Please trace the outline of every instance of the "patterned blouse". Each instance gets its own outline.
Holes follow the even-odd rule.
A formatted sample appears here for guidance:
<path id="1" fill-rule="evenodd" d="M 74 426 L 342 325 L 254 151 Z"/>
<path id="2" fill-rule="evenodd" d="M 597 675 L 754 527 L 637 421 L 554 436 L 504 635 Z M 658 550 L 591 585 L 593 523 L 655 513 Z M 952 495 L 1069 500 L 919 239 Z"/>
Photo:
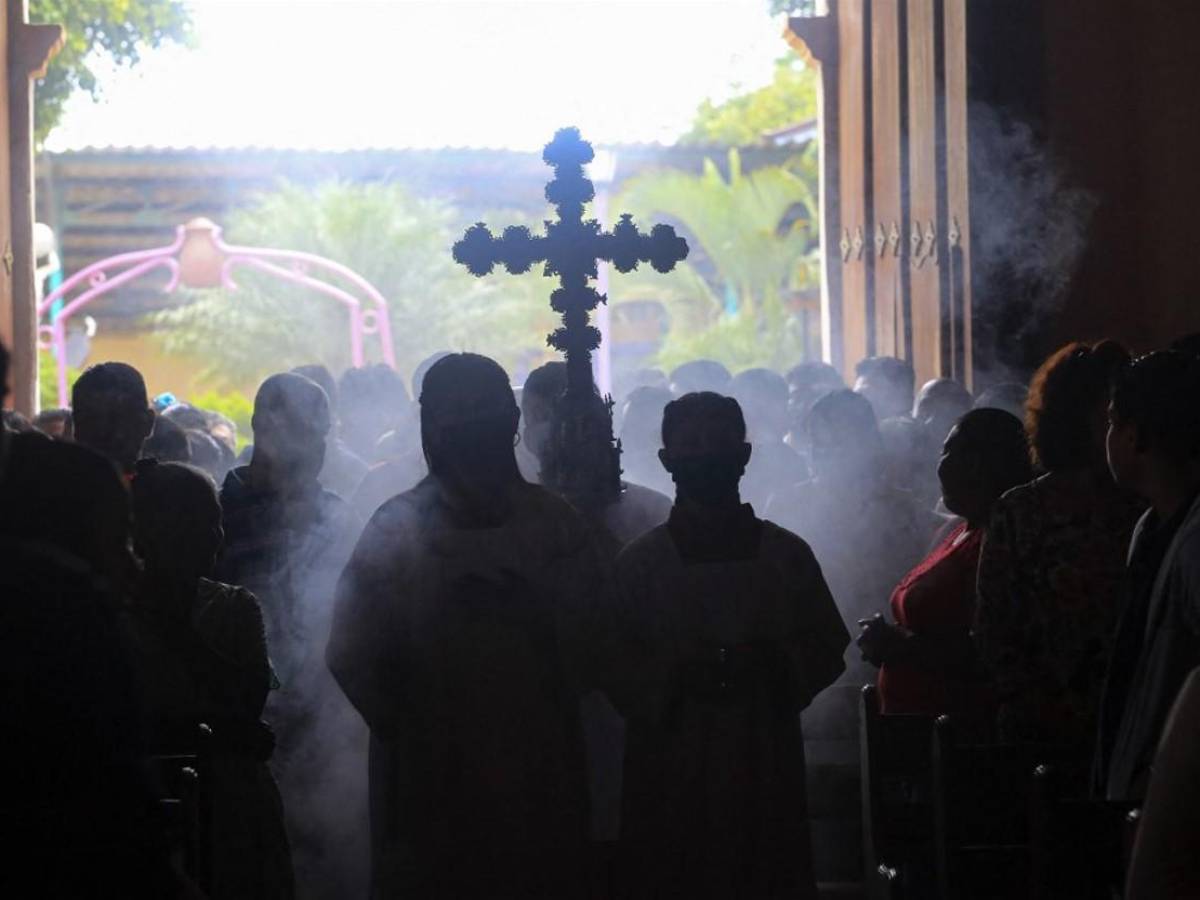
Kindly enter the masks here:
<path id="1" fill-rule="evenodd" d="M 981 549 L 974 637 L 980 660 L 998 698 L 997 729 L 1000 740 L 1090 746 L 1094 743 L 1099 702 L 1120 607 L 1121 589 L 1130 537 L 1143 507 L 1118 490 L 1105 472 L 1054 472 L 1007 493 L 997 504 Z"/>

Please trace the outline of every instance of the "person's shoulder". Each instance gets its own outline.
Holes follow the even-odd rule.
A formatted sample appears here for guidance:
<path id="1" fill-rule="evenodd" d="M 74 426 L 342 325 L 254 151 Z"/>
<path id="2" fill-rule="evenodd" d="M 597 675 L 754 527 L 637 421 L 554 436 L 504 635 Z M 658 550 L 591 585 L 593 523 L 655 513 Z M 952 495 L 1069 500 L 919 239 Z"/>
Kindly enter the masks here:
<path id="1" fill-rule="evenodd" d="M 656 560 L 662 560 L 671 549 L 670 545 L 671 541 L 667 525 L 661 524 L 650 529 L 624 546 L 617 556 L 616 560 L 618 568 L 639 567 Z"/>
<path id="2" fill-rule="evenodd" d="M 806 563 L 810 560 L 815 560 L 815 556 L 809 544 L 803 538 L 789 530 L 769 520 L 762 520 L 762 529 L 761 544 L 763 554 L 777 557 L 794 559 Z"/>
<path id="3" fill-rule="evenodd" d="M 436 498 L 437 487 L 431 478 L 426 477 L 408 490 L 396 494 L 381 504 L 372 516 L 368 524 L 369 529 L 387 531 L 399 530 L 408 527 L 421 518 L 423 514 Z"/>
<path id="4" fill-rule="evenodd" d="M 216 611 L 226 615 L 256 616 L 261 615 L 261 608 L 257 597 L 249 590 L 244 587 L 206 578 L 201 578 L 197 592 L 198 607 L 200 611 Z"/>
<path id="5" fill-rule="evenodd" d="M 629 501 L 647 507 L 662 507 L 665 512 L 669 512 L 674 502 L 670 497 L 652 488 L 630 481 L 622 481 L 623 492 Z"/>

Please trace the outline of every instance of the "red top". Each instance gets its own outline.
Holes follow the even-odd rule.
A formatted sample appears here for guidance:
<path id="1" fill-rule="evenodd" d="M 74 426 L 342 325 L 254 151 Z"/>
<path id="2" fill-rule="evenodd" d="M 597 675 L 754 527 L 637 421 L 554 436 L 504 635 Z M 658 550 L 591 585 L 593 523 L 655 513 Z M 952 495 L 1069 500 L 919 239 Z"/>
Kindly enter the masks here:
<path id="1" fill-rule="evenodd" d="M 917 634 L 968 638 L 974 614 L 977 570 L 982 538 L 982 530 L 968 531 L 965 521 L 952 530 L 942 542 L 897 585 L 889 601 L 896 624 Z M 908 665 L 886 664 L 881 667 L 878 682 L 882 712 L 886 714 L 938 715 L 943 713 L 980 715 L 980 699 L 976 685 L 949 677 L 935 670 Z"/>

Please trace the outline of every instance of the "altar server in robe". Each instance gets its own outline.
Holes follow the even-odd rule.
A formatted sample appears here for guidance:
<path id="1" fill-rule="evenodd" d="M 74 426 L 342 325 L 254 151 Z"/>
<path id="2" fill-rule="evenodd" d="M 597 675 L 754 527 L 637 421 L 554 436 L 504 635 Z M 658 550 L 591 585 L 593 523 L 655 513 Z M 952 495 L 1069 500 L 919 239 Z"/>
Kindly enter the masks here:
<path id="1" fill-rule="evenodd" d="M 513 453 L 519 414 L 506 372 L 487 357 L 464 353 L 447 356 L 429 369 L 420 398 L 422 439 L 431 474 L 411 490 L 387 501 L 370 520 L 339 585 L 327 662 L 345 692 L 372 730 L 370 759 L 374 897 L 468 898 L 481 897 L 579 898 L 585 889 L 588 827 L 587 787 L 580 729 L 579 699 L 587 690 L 611 685 L 616 661 L 627 664 L 615 638 L 615 586 L 581 518 L 564 501 L 521 478 Z"/>
<path id="2" fill-rule="evenodd" d="M 757 516 L 739 497 L 739 483 L 751 454 L 742 412 L 735 400 L 712 393 L 694 393 L 672 402 L 664 412 L 662 461 L 676 483 L 676 500 L 668 522 L 629 545 L 618 559 L 618 575 L 627 593 L 628 630 L 656 663 L 638 693 L 662 699 L 658 720 L 630 716 L 626 752 L 623 842 L 630 858 L 630 892 L 643 897 L 816 898 L 806 814 L 804 749 L 798 713 L 841 674 L 849 635 L 810 548 L 802 539 Z"/>

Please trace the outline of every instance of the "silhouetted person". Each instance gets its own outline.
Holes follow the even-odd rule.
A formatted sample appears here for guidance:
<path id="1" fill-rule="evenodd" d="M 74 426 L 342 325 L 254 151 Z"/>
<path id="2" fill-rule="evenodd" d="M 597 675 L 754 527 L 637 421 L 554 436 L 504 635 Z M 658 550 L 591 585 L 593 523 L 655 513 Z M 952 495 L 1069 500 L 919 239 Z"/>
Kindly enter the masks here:
<path id="1" fill-rule="evenodd" d="M 532 370 L 522 387 L 520 400 L 521 414 L 520 441 L 517 448 L 517 461 L 523 477 L 533 483 L 541 483 L 541 463 L 551 438 L 552 424 L 555 401 L 565 392 L 567 384 L 566 363 L 559 361 L 551 361 Z"/>
<path id="2" fill-rule="evenodd" d="M 150 406 L 143 377 L 135 368 L 120 362 L 105 362 L 90 367 L 81 374 L 72 387 L 72 408 L 77 442 L 112 459 L 126 476 L 131 476 L 142 451 L 143 445 L 153 430 L 155 415 Z"/>
<path id="3" fill-rule="evenodd" d="M 52 438 L 69 441 L 74 439 L 73 417 L 70 410 L 63 408 L 53 408 L 40 411 L 34 418 L 33 423 L 36 428 Z"/>
<path id="4" fill-rule="evenodd" d="M 618 573 L 628 596 L 626 627 L 653 658 L 638 693 L 662 699 L 658 717 L 630 717 L 626 755 L 624 843 L 631 859 L 629 892 L 636 897 L 816 897 L 806 813 L 804 752 L 798 713 L 841 673 L 849 638 L 812 553 L 804 541 L 755 515 L 740 499 L 738 485 L 752 452 L 741 411 L 734 399 L 701 392 L 672 401 L 664 413 L 661 459 L 676 483 L 676 499 L 669 522 L 630 544 L 618 559 Z"/>
<path id="5" fill-rule="evenodd" d="M 0 701 L 6 718 L 0 756 L 0 832 L 4 837 L 4 864 L 0 868 L 0 896 L 29 898 L 104 897 L 158 898 L 178 896 L 179 882 L 168 864 L 165 830 L 150 782 L 142 766 L 141 713 L 129 655 L 116 618 L 129 561 L 130 501 L 114 464 L 91 450 L 34 433 L 12 438 L 0 464 L 0 641 Z"/>
<path id="6" fill-rule="evenodd" d="M 1091 347 L 1076 343 L 1063 348 L 1044 363 L 1032 381 L 1026 423 L 1035 460 L 1047 474 L 1007 494 L 997 503 L 981 549 L 975 639 L 979 657 L 998 699 L 997 728 L 1001 740 L 1053 743 L 1089 750 L 1093 742 L 1103 680 L 1121 604 L 1120 587 L 1130 535 L 1142 506 L 1116 487 L 1105 461 L 1107 406 L 1113 377 L 1129 357 L 1120 347 L 1107 343 Z"/>
<path id="7" fill-rule="evenodd" d="M 378 444 L 382 437 L 404 423 L 408 413 L 410 401 L 404 382 L 395 370 L 383 363 L 347 369 L 339 381 L 337 393 L 341 438 L 352 452 L 369 465 L 379 459 Z"/>
<path id="8" fill-rule="evenodd" d="M 640 484 L 666 495 L 673 493 L 673 486 L 668 475 L 662 467 L 657 453 L 661 448 L 661 423 L 663 411 L 673 397 L 667 388 L 643 386 L 637 388 L 630 393 L 623 406 L 621 431 L 622 453 L 621 464 L 623 473 L 632 483 Z"/>
<path id="9" fill-rule="evenodd" d="M 967 412 L 951 430 L 945 442 L 937 471 L 945 507 L 959 519 L 929 555 L 900 581 L 890 599 L 892 623 L 880 615 L 861 621 L 862 631 L 857 643 L 866 659 L 880 668 L 878 684 L 884 714 L 949 715 L 969 721 L 988 722 L 985 696 L 972 664 L 970 631 L 974 617 L 979 550 L 994 504 L 1006 491 L 1033 478 L 1025 432 L 1020 420 L 1000 410 L 987 409 Z"/>
<path id="10" fill-rule="evenodd" d="M 330 405 L 332 424 L 327 440 L 325 459 L 318 477 L 322 487 L 349 501 L 359 486 L 368 469 L 367 463 L 349 448 L 340 435 L 338 386 L 332 374 L 324 365 L 312 364 L 294 368 L 293 372 L 308 378 L 324 390 Z"/>
<path id="11" fill-rule="evenodd" d="M 213 899 L 228 898 L 271 900 L 293 897 L 292 870 L 279 792 L 266 764 L 274 749 L 274 734 L 260 721 L 271 682 L 263 619 L 257 600 L 245 589 L 209 580 L 222 539 L 221 510 L 214 484 L 204 472 L 176 463 L 143 463 L 134 482 L 135 545 L 145 567 L 131 619 L 146 706 L 147 742 L 156 753 L 194 753 L 200 722 L 210 726 L 213 736 L 206 750 L 209 841 L 212 851 L 209 894 Z"/>
<path id="12" fill-rule="evenodd" d="M 490 358 L 458 353 L 440 360 L 428 371 L 420 398 L 422 438 L 431 473 L 417 487 L 386 502 L 370 520 L 339 586 L 335 620 L 326 658 L 340 685 L 371 728 L 373 895 L 433 898 L 579 897 L 586 886 L 587 794 L 578 701 L 589 688 L 608 687 L 622 653 L 614 641 L 614 592 L 583 519 L 562 500 L 521 478 L 513 453 L 519 414 L 507 374 Z"/>
<path id="13" fill-rule="evenodd" d="M 178 462 L 187 463 L 192 460 L 186 431 L 172 420 L 156 414 L 152 432 L 142 446 L 141 458 L 152 459 L 162 462 Z"/>
<path id="14" fill-rule="evenodd" d="M 941 447 L 950 431 L 962 416 L 973 407 L 973 397 L 958 381 L 947 378 L 937 378 L 924 384 L 916 397 L 911 417 L 929 432 L 930 441 L 935 453 Z"/>
<path id="15" fill-rule="evenodd" d="M 254 446 L 250 463 L 229 472 L 221 492 L 225 541 L 216 570 L 216 580 L 245 587 L 260 600 L 273 664 L 282 686 L 268 700 L 267 717 L 279 738 L 273 763 L 284 799 L 298 887 L 302 896 L 342 896 L 353 891 L 365 846 L 355 847 L 357 805 L 365 802 L 365 787 L 352 758 L 364 736 L 322 664 L 321 650 L 327 638 L 335 584 L 360 526 L 345 503 L 317 483 L 331 423 L 326 394 L 311 380 L 288 372 L 269 376 L 256 393 L 252 423 Z"/>
<path id="16" fill-rule="evenodd" d="M 856 376 L 854 391 L 863 396 L 870 402 L 878 422 L 894 417 L 906 417 L 911 415 L 914 400 L 915 374 L 910 364 L 894 357 L 868 357 L 858 362 L 855 368 Z"/>
<path id="17" fill-rule="evenodd" d="M 1027 385 L 1014 382 L 1001 382 L 986 389 L 979 395 L 974 404 L 974 408 L 994 408 L 1006 411 L 1024 421 L 1029 390 Z"/>
<path id="18" fill-rule="evenodd" d="M 887 471 L 888 482 L 896 489 L 911 495 L 920 510 L 929 511 L 934 510 L 939 494 L 939 488 L 936 471 L 938 458 L 931 445 L 930 432 L 911 418 L 894 417 L 880 423 L 879 428 Z"/>
<path id="19" fill-rule="evenodd" d="M 1200 500 L 1200 408 L 1200 363 L 1178 352 L 1159 352 L 1135 361 L 1118 379 L 1112 397 L 1107 445 L 1109 462 L 1118 484 L 1136 493 L 1151 507 L 1138 523 L 1131 544 L 1125 599 L 1104 690 L 1097 769 L 1108 800 L 1139 802 L 1144 797 L 1154 755 L 1169 709 L 1189 673 L 1200 664 Z"/>
<path id="20" fill-rule="evenodd" d="M 676 397 L 693 392 L 709 391 L 719 393 L 727 393 L 732 376 L 728 369 L 720 363 L 710 359 L 701 359 L 683 363 L 672 370 L 669 376 L 670 389 Z"/>
<path id="21" fill-rule="evenodd" d="M 742 497 L 758 509 L 765 510 L 770 497 L 776 490 L 805 480 L 808 475 L 807 463 L 797 452 L 783 442 L 788 428 L 789 387 L 783 377 L 765 368 L 744 370 L 732 379 L 728 393 L 737 400 L 746 418 L 749 435 L 754 451 L 741 484 Z"/>
<path id="22" fill-rule="evenodd" d="M 370 467 L 351 500 L 351 505 L 360 519 L 365 523 L 385 501 L 416 486 L 429 472 L 420 442 L 420 427 L 414 404 L 410 404 L 408 413 L 390 434 L 380 441 L 381 460 Z M 424 359 L 417 365 L 412 378 L 412 398 L 419 398 L 425 375 L 436 362 L 450 354 L 445 351 L 439 351 Z"/>
<path id="23" fill-rule="evenodd" d="M 795 450 L 804 455 L 804 437 L 807 417 L 813 405 L 823 396 L 846 387 L 841 374 L 828 363 L 812 361 L 795 365 L 785 375 L 789 390 L 789 420 L 787 442 Z"/>
<path id="24" fill-rule="evenodd" d="M 811 480 L 775 493 L 768 507 L 767 517 L 799 535 L 812 547 L 848 627 L 884 608 L 896 583 L 924 556 L 934 532 L 933 522 L 919 513 L 912 496 L 889 484 L 879 429 L 868 400 L 853 392 L 844 390 L 826 395 L 814 405 L 808 420 L 808 439 L 813 474 Z M 850 665 L 851 671 L 863 669 L 855 653 Z"/>

